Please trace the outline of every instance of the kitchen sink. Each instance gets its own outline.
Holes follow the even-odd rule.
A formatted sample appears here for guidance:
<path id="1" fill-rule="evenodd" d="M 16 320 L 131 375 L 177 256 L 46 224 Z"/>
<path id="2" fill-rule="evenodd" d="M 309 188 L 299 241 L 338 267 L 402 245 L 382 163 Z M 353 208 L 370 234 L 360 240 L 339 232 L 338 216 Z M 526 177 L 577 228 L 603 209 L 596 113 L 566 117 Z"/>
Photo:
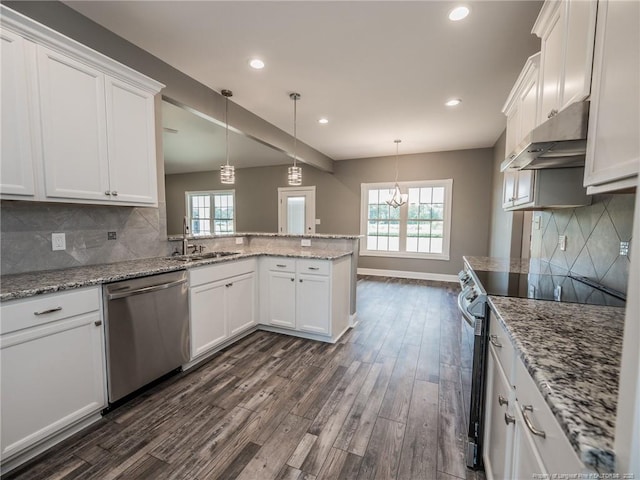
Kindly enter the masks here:
<path id="1" fill-rule="evenodd" d="M 217 258 L 221 258 L 229 256 L 238 255 L 240 252 L 219 251 L 214 252 L 200 253 L 182 255 L 171 257 L 171 259 L 176 261 L 187 262 Z"/>

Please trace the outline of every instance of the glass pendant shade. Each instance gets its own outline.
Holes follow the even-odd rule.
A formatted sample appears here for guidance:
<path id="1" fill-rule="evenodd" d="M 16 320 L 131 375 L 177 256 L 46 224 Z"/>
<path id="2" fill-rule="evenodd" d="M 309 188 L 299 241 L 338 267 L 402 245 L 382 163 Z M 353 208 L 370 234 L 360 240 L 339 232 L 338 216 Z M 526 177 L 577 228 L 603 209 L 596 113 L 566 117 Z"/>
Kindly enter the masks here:
<path id="1" fill-rule="evenodd" d="M 235 167 L 231 165 L 222 165 L 220 171 L 220 182 L 223 184 L 235 184 Z"/>
<path id="2" fill-rule="evenodd" d="M 229 164 L 229 134 L 228 111 L 228 106 L 229 98 L 233 95 L 231 90 L 222 89 L 221 93 L 225 98 L 225 137 L 226 157 L 226 161 L 225 165 L 222 165 L 220 169 L 220 183 L 225 184 L 235 184 L 235 167 Z"/>
<path id="3" fill-rule="evenodd" d="M 288 184 L 292 186 L 298 186 L 302 185 L 302 171 L 301 167 L 297 166 L 292 166 L 288 168 Z"/>

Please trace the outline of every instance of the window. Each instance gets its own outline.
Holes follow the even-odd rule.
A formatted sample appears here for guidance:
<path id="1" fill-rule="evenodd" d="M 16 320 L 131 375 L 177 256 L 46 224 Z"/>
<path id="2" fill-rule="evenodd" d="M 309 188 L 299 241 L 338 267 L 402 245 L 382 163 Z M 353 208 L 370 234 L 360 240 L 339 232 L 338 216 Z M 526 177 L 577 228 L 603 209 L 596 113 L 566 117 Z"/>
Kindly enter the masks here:
<path id="1" fill-rule="evenodd" d="M 214 191 L 186 192 L 187 217 L 190 228 L 191 235 L 198 236 L 224 234 L 233 234 L 235 231 L 235 190 L 229 190 L 227 191 Z"/>
<path id="2" fill-rule="evenodd" d="M 452 179 L 432 181 L 406 182 L 399 183 L 402 192 L 408 194 L 407 204 L 395 209 L 386 203 L 393 193 L 394 183 L 361 184 L 361 234 L 365 236 L 364 245 L 361 245 L 361 255 L 438 259 L 449 260 L 449 250 L 451 215 Z"/>

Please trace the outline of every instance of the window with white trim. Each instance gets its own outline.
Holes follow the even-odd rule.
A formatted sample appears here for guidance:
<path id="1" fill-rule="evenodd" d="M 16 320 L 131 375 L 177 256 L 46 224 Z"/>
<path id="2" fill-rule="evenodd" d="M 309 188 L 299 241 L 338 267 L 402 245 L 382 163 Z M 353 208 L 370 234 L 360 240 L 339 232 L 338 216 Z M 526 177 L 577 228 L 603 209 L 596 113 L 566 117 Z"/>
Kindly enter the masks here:
<path id="1" fill-rule="evenodd" d="M 385 256 L 449 260 L 452 190 L 453 179 L 428 181 L 398 182 L 402 193 L 409 194 L 407 203 L 395 209 L 386 203 L 393 193 L 394 183 L 374 183 L 361 185 L 361 234 L 365 237 L 361 245 L 360 254 L 366 256 Z"/>
<path id="2" fill-rule="evenodd" d="M 199 236 L 219 234 L 231 234 L 235 233 L 235 190 L 217 190 L 210 191 L 185 192 L 186 200 L 186 213 L 191 236 Z"/>

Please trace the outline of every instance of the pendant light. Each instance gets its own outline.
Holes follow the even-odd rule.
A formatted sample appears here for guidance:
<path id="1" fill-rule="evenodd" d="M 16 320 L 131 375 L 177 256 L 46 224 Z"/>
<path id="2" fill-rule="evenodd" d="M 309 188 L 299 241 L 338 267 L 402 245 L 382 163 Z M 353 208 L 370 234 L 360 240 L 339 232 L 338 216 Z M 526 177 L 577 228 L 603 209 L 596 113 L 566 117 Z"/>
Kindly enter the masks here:
<path id="1" fill-rule="evenodd" d="M 297 158 L 296 154 L 297 144 L 297 102 L 301 96 L 299 93 L 292 93 L 288 96 L 294 101 L 294 138 L 293 161 L 293 166 L 288 168 L 288 184 L 292 186 L 298 186 L 302 185 L 302 171 L 301 167 L 297 166 Z"/>
<path id="2" fill-rule="evenodd" d="M 225 98 L 225 122 L 226 128 L 225 132 L 226 136 L 225 142 L 226 148 L 226 164 L 221 166 L 220 173 L 220 182 L 223 184 L 235 184 L 235 167 L 229 164 L 229 133 L 228 110 L 229 97 L 233 95 L 231 90 L 222 89 L 221 93 Z"/>
<path id="3" fill-rule="evenodd" d="M 408 194 L 402 194 L 398 182 L 398 151 L 399 143 L 401 143 L 401 139 L 397 139 L 393 141 L 396 145 L 396 151 L 395 174 L 395 184 L 392 196 L 385 202 L 394 208 L 397 208 L 407 203 Z"/>

